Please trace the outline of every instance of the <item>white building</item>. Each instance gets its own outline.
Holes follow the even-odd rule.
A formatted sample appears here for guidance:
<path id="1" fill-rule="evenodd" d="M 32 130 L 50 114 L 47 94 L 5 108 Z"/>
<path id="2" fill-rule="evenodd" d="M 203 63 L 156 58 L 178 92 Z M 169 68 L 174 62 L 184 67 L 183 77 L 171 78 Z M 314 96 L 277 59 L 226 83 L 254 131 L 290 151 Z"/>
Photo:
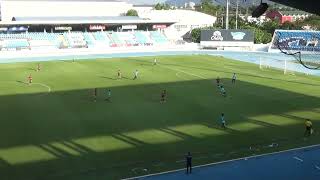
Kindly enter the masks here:
<path id="1" fill-rule="evenodd" d="M 192 2 L 186 2 L 185 4 L 185 8 L 192 9 L 194 10 L 195 8 L 196 3 Z"/>
<path id="2" fill-rule="evenodd" d="M 257 18 L 256 17 L 241 15 L 238 16 L 243 20 L 248 22 L 253 23 L 260 25 L 268 20 L 265 15 L 263 15 Z"/>
<path id="3" fill-rule="evenodd" d="M 133 8 L 132 9 L 136 10 L 138 13 L 139 14 L 147 13 L 154 9 L 154 6 L 152 5 L 133 5 Z"/>
<path id="4" fill-rule="evenodd" d="M 169 39 L 178 39 L 180 38 L 188 32 L 195 28 L 200 28 L 212 26 L 216 21 L 217 19 L 216 17 L 199 12 L 190 10 L 150 10 L 152 11 L 138 14 L 142 18 L 147 18 L 155 20 L 160 19 L 163 21 L 173 21 L 178 22 L 164 29 L 163 30 Z"/>

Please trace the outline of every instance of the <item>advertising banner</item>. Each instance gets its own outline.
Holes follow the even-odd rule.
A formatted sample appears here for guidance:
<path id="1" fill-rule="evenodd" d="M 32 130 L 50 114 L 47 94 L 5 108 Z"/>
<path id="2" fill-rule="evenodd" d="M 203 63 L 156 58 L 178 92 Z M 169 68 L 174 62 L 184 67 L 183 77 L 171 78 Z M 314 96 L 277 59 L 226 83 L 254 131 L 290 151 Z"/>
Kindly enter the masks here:
<path id="1" fill-rule="evenodd" d="M 106 28 L 106 26 L 104 25 L 90 25 L 89 28 L 91 30 L 105 30 Z"/>
<path id="2" fill-rule="evenodd" d="M 0 31 L 7 31 L 9 29 L 6 27 L 0 27 Z"/>
<path id="3" fill-rule="evenodd" d="M 253 42 L 254 40 L 254 35 L 252 31 L 246 30 L 202 30 L 201 33 L 201 41 L 228 41 L 247 42 Z"/>
<path id="4" fill-rule="evenodd" d="M 200 44 L 202 47 L 209 47 L 207 48 L 213 47 L 211 48 L 218 47 L 249 47 L 253 45 L 254 43 L 254 35 L 253 31 L 247 30 L 231 29 L 233 30 L 203 30 L 201 31 Z"/>
<path id="5" fill-rule="evenodd" d="M 19 27 L 11 27 L 10 26 L 9 31 L 26 31 L 29 29 L 27 27 L 21 26 Z"/>
<path id="6" fill-rule="evenodd" d="M 153 29 L 164 29 L 168 26 L 164 25 L 153 25 L 153 27 L 152 25 Z"/>
<path id="7" fill-rule="evenodd" d="M 72 30 L 72 27 L 64 26 L 59 26 L 55 27 L 55 30 L 59 30 L 66 31 Z"/>
<path id="8" fill-rule="evenodd" d="M 137 29 L 137 25 L 122 25 L 122 29 Z"/>

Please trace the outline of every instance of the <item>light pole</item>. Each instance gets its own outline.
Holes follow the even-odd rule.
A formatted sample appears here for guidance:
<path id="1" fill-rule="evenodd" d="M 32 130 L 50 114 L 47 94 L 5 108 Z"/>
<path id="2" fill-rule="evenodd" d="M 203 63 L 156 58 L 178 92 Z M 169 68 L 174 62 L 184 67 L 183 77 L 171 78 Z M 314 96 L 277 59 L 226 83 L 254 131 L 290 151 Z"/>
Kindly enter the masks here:
<path id="1" fill-rule="evenodd" d="M 227 3 L 226 6 L 226 22 L 224 23 L 226 23 L 225 27 L 226 25 L 225 29 L 229 29 L 229 0 L 227 0 L 226 3 Z"/>
<path id="2" fill-rule="evenodd" d="M 235 27 L 236 25 L 235 29 L 238 29 L 238 12 L 239 0 L 236 0 L 236 18 Z"/>

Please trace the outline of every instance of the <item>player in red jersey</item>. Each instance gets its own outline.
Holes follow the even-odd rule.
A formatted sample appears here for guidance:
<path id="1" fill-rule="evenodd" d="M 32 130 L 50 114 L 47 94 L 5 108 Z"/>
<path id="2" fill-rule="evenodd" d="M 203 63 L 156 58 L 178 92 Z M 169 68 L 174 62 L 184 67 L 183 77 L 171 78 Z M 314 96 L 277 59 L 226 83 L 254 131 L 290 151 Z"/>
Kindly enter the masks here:
<path id="1" fill-rule="evenodd" d="M 31 74 L 28 76 L 29 86 L 32 82 L 32 76 Z"/>

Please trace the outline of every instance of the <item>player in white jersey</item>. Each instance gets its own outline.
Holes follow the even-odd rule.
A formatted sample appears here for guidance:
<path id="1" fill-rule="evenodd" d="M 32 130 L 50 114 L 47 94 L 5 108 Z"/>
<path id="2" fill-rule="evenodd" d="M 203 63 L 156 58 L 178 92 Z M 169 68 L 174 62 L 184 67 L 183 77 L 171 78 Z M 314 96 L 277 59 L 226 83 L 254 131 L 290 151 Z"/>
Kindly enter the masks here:
<path id="1" fill-rule="evenodd" d="M 237 78 L 236 73 L 233 73 L 232 80 L 232 84 L 235 84 Z"/>
<path id="2" fill-rule="evenodd" d="M 137 70 L 136 70 L 135 69 L 133 81 L 134 80 L 138 78 L 139 71 Z"/>
<path id="3" fill-rule="evenodd" d="M 155 57 L 153 64 L 153 65 L 157 65 L 157 59 Z"/>

